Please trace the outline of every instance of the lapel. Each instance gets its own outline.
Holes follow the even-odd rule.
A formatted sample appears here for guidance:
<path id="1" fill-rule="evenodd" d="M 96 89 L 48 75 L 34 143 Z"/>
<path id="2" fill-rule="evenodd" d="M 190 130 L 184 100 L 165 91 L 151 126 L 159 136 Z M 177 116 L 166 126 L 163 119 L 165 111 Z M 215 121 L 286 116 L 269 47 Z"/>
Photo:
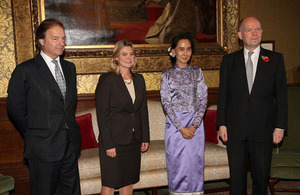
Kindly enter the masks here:
<path id="1" fill-rule="evenodd" d="M 120 87 L 120 89 L 122 96 L 125 100 L 125 102 L 131 102 L 129 103 L 132 110 L 134 109 L 131 97 L 124 81 L 121 74 L 118 74 L 117 76 L 118 84 Z"/>
<path id="2" fill-rule="evenodd" d="M 237 72 L 240 78 L 241 86 L 242 84 L 242 89 L 246 89 L 243 91 L 245 92 L 249 95 L 248 85 L 247 80 L 245 64 L 244 52 L 242 48 L 241 50 L 238 51 L 237 56 L 235 59 L 236 60 L 235 63 L 237 70 Z"/>
<path id="3" fill-rule="evenodd" d="M 132 73 L 134 87 L 135 93 L 135 94 L 134 108 L 137 108 L 138 103 L 139 103 L 141 98 L 143 98 L 139 95 L 143 94 L 143 93 L 140 88 L 140 83 L 138 79 L 137 78 L 136 74 Z"/>
<path id="4" fill-rule="evenodd" d="M 253 85 L 251 94 L 256 92 L 255 91 L 258 89 L 259 85 L 264 81 L 261 81 L 261 78 L 262 80 L 265 74 L 267 70 L 268 72 L 268 70 L 264 68 L 269 68 L 266 66 L 266 62 L 263 61 L 262 56 L 267 56 L 266 51 L 266 50 L 261 47 L 260 54 L 259 53 L 257 68 L 255 76 Z"/>
<path id="5" fill-rule="evenodd" d="M 137 107 L 139 101 L 141 97 L 140 98 L 140 94 L 142 94 L 139 87 L 140 86 L 138 81 L 139 81 L 134 73 L 132 73 L 132 77 L 134 86 L 135 94 L 135 99 L 134 103 L 132 103 L 132 99 L 125 83 L 120 73 L 118 76 L 118 82 L 120 86 L 121 90 L 121 92 L 123 96 L 126 100 L 126 102 L 130 102 L 130 105 L 131 109 L 135 110 Z"/>
<path id="6" fill-rule="evenodd" d="M 39 69 L 40 75 L 42 75 L 42 77 L 49 86 L 51 88 L 55 91 L 56 94 L 62 98 L 62 95 L 58 85 L 50 70 L 48 66 L 40 54 L 38 54 L 35 58 L 35 60 Z"/>
<path id="7" fill-rule="evenodd" d="M 70 70 L 67 66 L 67 65 L 64 60 L 60 57 L 60 61 L 63 73 L 65 78 L 66 86 L 65 104 L 67 104 L 67 101 L 71 98 L 67 98 L 71 95 L 71 91 L 70 91 L 72 87 L 71 86 L 73 81 L 71 80 L 72 78 Z"/>

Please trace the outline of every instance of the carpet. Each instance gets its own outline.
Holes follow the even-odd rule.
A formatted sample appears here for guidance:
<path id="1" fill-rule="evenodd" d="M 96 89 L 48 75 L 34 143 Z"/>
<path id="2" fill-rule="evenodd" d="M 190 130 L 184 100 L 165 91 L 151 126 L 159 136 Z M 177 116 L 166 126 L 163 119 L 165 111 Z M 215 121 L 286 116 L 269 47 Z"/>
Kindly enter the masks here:
<path id="1" fill-rule="evenodd" d="M 300 189 L 300 181 L 295 181 L 283 180 L 276 184 L 276 188 L 296 189 Z M 225 182 L 208 182 L 210 183 L 205 183 L 204 186 L 205 189 L 211 189 L 224 187 L 228 187 L 229 185 Z M 136 195 L 150 195 L 152 194 L 151 189 L 147 189 L 149 190 L 135 190 L 133 194 Z M 158 188 L 158 195 L 168 195 L 168 188 L 166 187 L 160 187 L 162 188 Z M 300 195 L 300 193 L 298 192 L 275 192 L 275 195 Z M 229 191 L 224 191 L 222 192 L 206 193 L 204 194 L 213 195 L 229 195 Z M 252 193 L 251 182 L 248 183 L 247 195 L 251 195 Z"/>

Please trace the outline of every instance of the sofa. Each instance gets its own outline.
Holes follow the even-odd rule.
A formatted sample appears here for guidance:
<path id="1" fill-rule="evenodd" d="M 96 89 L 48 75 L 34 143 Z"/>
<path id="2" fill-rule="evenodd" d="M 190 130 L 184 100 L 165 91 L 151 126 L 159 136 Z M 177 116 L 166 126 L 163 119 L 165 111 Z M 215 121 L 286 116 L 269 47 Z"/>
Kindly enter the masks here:
<path id="1" fill-rule="evenodd" d="M 142 153 L 140 181 L 133 186 L 134 189 L 141 189 L 152 188 L 153 192 L 152 194 L 156 194 L 157 187 L 166 186 L 168 185 L 166 164 L 164 143 L 165 115 L 160 102 L 158 101 L 147 100 L 148 105 L 150 129 L 150 146 L 147 152 Z M 82 147 L 81 154 L 79 158 L 79 169 L 81 190 L 82 194 L 99 194 L 101 191 L 101 178 L 97 139 L 99 132 L 96 116 L 95 108 L 91 108 L 76 113 L 76 119 L 80 126 L 82 138 Z M 204 123 L 206 131 L 205 162 L 205 181 L 212 181 L 229 179 L 229 169 L 226 148 L 218 138 L 216 127 L 216 106 L 211 106 L 207 111 Z"/>

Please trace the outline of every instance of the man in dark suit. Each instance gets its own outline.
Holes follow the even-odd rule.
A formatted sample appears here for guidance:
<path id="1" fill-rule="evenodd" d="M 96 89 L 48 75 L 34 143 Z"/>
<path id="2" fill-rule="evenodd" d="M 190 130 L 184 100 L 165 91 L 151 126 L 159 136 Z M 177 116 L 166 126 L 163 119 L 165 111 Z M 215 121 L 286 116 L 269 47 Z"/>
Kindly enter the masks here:
<path id="1" fill-rule="evenodd" d="M 262 30 L 260 21 L 254 17 L 248 17 L 241 21 L 238 37 L 243 41 L 244 45 L 243 49 L 228 55 L 224 56 L 221 67 L 217 119 L 217 124 L 220 136 L 227 144 L 228 160 L 229 158 L 231 194 L 238 195 L 246 194 L 247 180 L 248 160 L 249 158 L 253 187 L 253 194 L 258 195 L 267 195 L 267 190 L 272 153 L 273 143 L 277 144 L 283 139 L 284 133 L 287 127 L 287 94 L 286 75 L 283 57 L 281 54 L 266 50 L 260 47 L 263 29 Z"/>
<path id="2" fill-rule="evenodd" d="M 76 70 L 74 64 L 64 60 L 59 56 L 63 54 L 65 46 L 65 37 L 64 28 L 61 22 L 54 19 L 47 19 L 42 22 L 38 28 L 36 34 L 36 43 L 40 53 L 34 58 L 22 63 L 16 67 L 11 77 L 8 88 L 7 106 L 9 114 L 17 128 L 24 137 L 25 142 L 24 151 L 24 156 L 27 160 L 29 166 L 30 176 L 30 188 L 31 194 L 38 195 L 66 195 L 68 194 L 73 195 L 80 194 L 80 188 L 78 166 L 78 156 L 80 152 L 80 132 L 79 127 L 75 119 L 75 109 L 77 96 L 76 79 Z"/>

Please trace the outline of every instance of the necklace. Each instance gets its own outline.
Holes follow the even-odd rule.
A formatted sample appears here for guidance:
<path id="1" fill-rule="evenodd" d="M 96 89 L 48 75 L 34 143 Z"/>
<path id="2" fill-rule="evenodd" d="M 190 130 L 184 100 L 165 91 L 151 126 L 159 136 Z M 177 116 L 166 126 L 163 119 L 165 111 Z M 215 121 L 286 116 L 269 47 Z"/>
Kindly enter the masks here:
<path id="1" fill-rule="evenodd" d="M 125 84 L 129 84 L 128 85 L 132 83 L 132 78 L 130 78 L 128 83 L 128 80 L 124 80 Z"/>

